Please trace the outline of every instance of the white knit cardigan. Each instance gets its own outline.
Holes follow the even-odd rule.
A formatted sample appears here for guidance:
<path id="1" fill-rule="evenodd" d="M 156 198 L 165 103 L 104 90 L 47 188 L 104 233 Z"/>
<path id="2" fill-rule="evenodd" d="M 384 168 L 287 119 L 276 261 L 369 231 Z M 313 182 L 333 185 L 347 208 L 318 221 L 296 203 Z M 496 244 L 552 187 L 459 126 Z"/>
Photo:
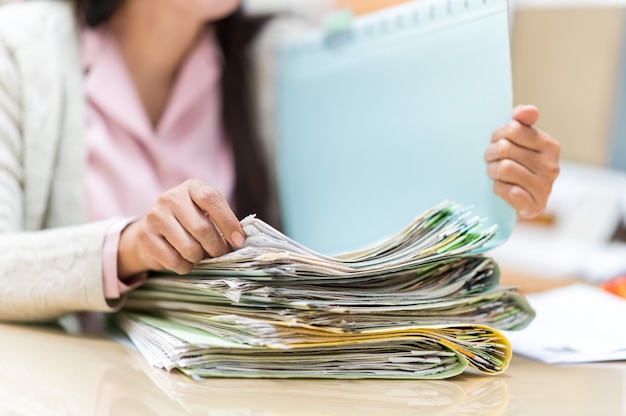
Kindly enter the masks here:
<path id="1" fill-rule="evenodd" d="M 85 107 L 83 80 L 74 12 L 68 1 L 30 1 L 0 5 L 0 320 L 25 321 L 52 319 L 79 310 L 112 311 L 103 294 L 101 249 L 110 221 L 85 224 L 85 202 L 84 177 L 87 157 L 84 139 Z"/>

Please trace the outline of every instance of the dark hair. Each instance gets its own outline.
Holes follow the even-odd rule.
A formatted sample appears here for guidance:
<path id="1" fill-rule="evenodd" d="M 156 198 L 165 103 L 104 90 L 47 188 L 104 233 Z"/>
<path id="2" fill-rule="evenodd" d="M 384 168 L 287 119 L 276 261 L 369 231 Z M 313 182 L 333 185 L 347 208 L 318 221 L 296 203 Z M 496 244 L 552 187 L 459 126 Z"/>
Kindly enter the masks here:
<path id="1" fill-rule="evenodd" d="M 236 173 L 235 198 L 235 210 L 239 217 L 253 213 L 279 227 L 279 218 L 270 218 L 268 173 L 262 153 L 261 144 L 256 132 L 251 92 L 247 70 L 250 66 L 246 54 L 246 48 L 254 36 L 268 19 L 264 17 L 247 17 L 238 11 L 233 14 L 215 23 L 216 35 L 224 57 L 224 72 L 222 78 L 222 119 L 225 132 L 233 147 Z M 95 26 L 106 21 L 121 4 L 121 0 L 74 0 L 79 18 L 91 26 Z"/>

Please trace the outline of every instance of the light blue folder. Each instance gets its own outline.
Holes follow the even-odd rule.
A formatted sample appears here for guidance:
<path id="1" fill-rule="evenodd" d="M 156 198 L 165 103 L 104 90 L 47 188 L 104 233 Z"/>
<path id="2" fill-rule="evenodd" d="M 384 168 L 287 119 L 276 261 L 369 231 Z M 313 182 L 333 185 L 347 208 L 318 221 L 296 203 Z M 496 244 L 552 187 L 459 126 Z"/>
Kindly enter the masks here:
<path id="1" fill-rule="evenodd" d="M 344 31 L 317 30 L 286 42 L 280 49 L 278 60 L 278 127 L 277 150 L 279 190 L 286 234 L 311 248 L 330 255 L 366 247 L 401 230 L 423 211 L 445 200 L 473 207 L 473 212 L 487 219 L 486 225 L 498 224 L 500 231 L 492 246 L 502 243 L 511 233 L 515 218 L 514 210 L 493 193 L 483 157 L 493 130 L 511 119 L 512 95 L 507 0 L 421 0 L 407 3 L 354 19 Z"/>

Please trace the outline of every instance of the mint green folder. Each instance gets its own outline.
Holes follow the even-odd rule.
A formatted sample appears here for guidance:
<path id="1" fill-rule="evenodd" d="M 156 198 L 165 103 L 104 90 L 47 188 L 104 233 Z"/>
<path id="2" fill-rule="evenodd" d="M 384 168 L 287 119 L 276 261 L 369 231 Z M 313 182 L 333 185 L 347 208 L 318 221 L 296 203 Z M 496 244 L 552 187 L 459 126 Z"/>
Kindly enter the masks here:
<path id="1" fill-rule="evenodd" d="M 300 243 L 325 254 L 336 254 L 366 247 L 401 230 L 422 212 L 445 200 L 471 206 L 474 214 L 486 219 L 486 225 L 498 224 L 499 233 L 490 246 L 501 244 L 511 233 L 515 218 L 514 210 L 493 193 L 483 157 L 494 129 L 512 119 L 512 93 L 507 0 L 421 0 L 403 4 L 349 20 L 342 26 L 335 23 L 287 41 L 281 46 L 278 56 L 277 169 L 285 233 Z"/>

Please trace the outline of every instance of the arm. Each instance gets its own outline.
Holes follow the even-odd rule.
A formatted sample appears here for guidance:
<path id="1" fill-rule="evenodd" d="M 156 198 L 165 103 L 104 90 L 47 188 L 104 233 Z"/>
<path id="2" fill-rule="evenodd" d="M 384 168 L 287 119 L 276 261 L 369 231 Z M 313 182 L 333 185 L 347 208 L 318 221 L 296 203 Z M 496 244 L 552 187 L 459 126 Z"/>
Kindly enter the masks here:
<path id="1" fill-rule="evenodd" d="M 104 298 L 101 273 L 102 267 L 101 252 L 103 239 L 111 223 L 107 221 L 97 223 L 39 231 L 25 232 L 21 231 L 0 233 L 0 320 L 21 321 L 51 320 L 68 313 L 85 310 L 104 311 L 113 311 Z"/>
<path id="2" fill-rule="evenodd" d="M 44 231 L 25 232 L 24 218 L 25 206 L 24 185 L 27 181 L 28 173 L 23 162 L 25 153 L 22 122 L 25 118 L 23 113 L 21 76 L 11 51 L 0 42 L 0 320 L 32 321 L 52 319 L 69 312 L 84 310 L 111 310 L 104 298 L 102 284 L 101 261 L 101 248 L 105 233 L 109 226 L 109 222 Z"/>

